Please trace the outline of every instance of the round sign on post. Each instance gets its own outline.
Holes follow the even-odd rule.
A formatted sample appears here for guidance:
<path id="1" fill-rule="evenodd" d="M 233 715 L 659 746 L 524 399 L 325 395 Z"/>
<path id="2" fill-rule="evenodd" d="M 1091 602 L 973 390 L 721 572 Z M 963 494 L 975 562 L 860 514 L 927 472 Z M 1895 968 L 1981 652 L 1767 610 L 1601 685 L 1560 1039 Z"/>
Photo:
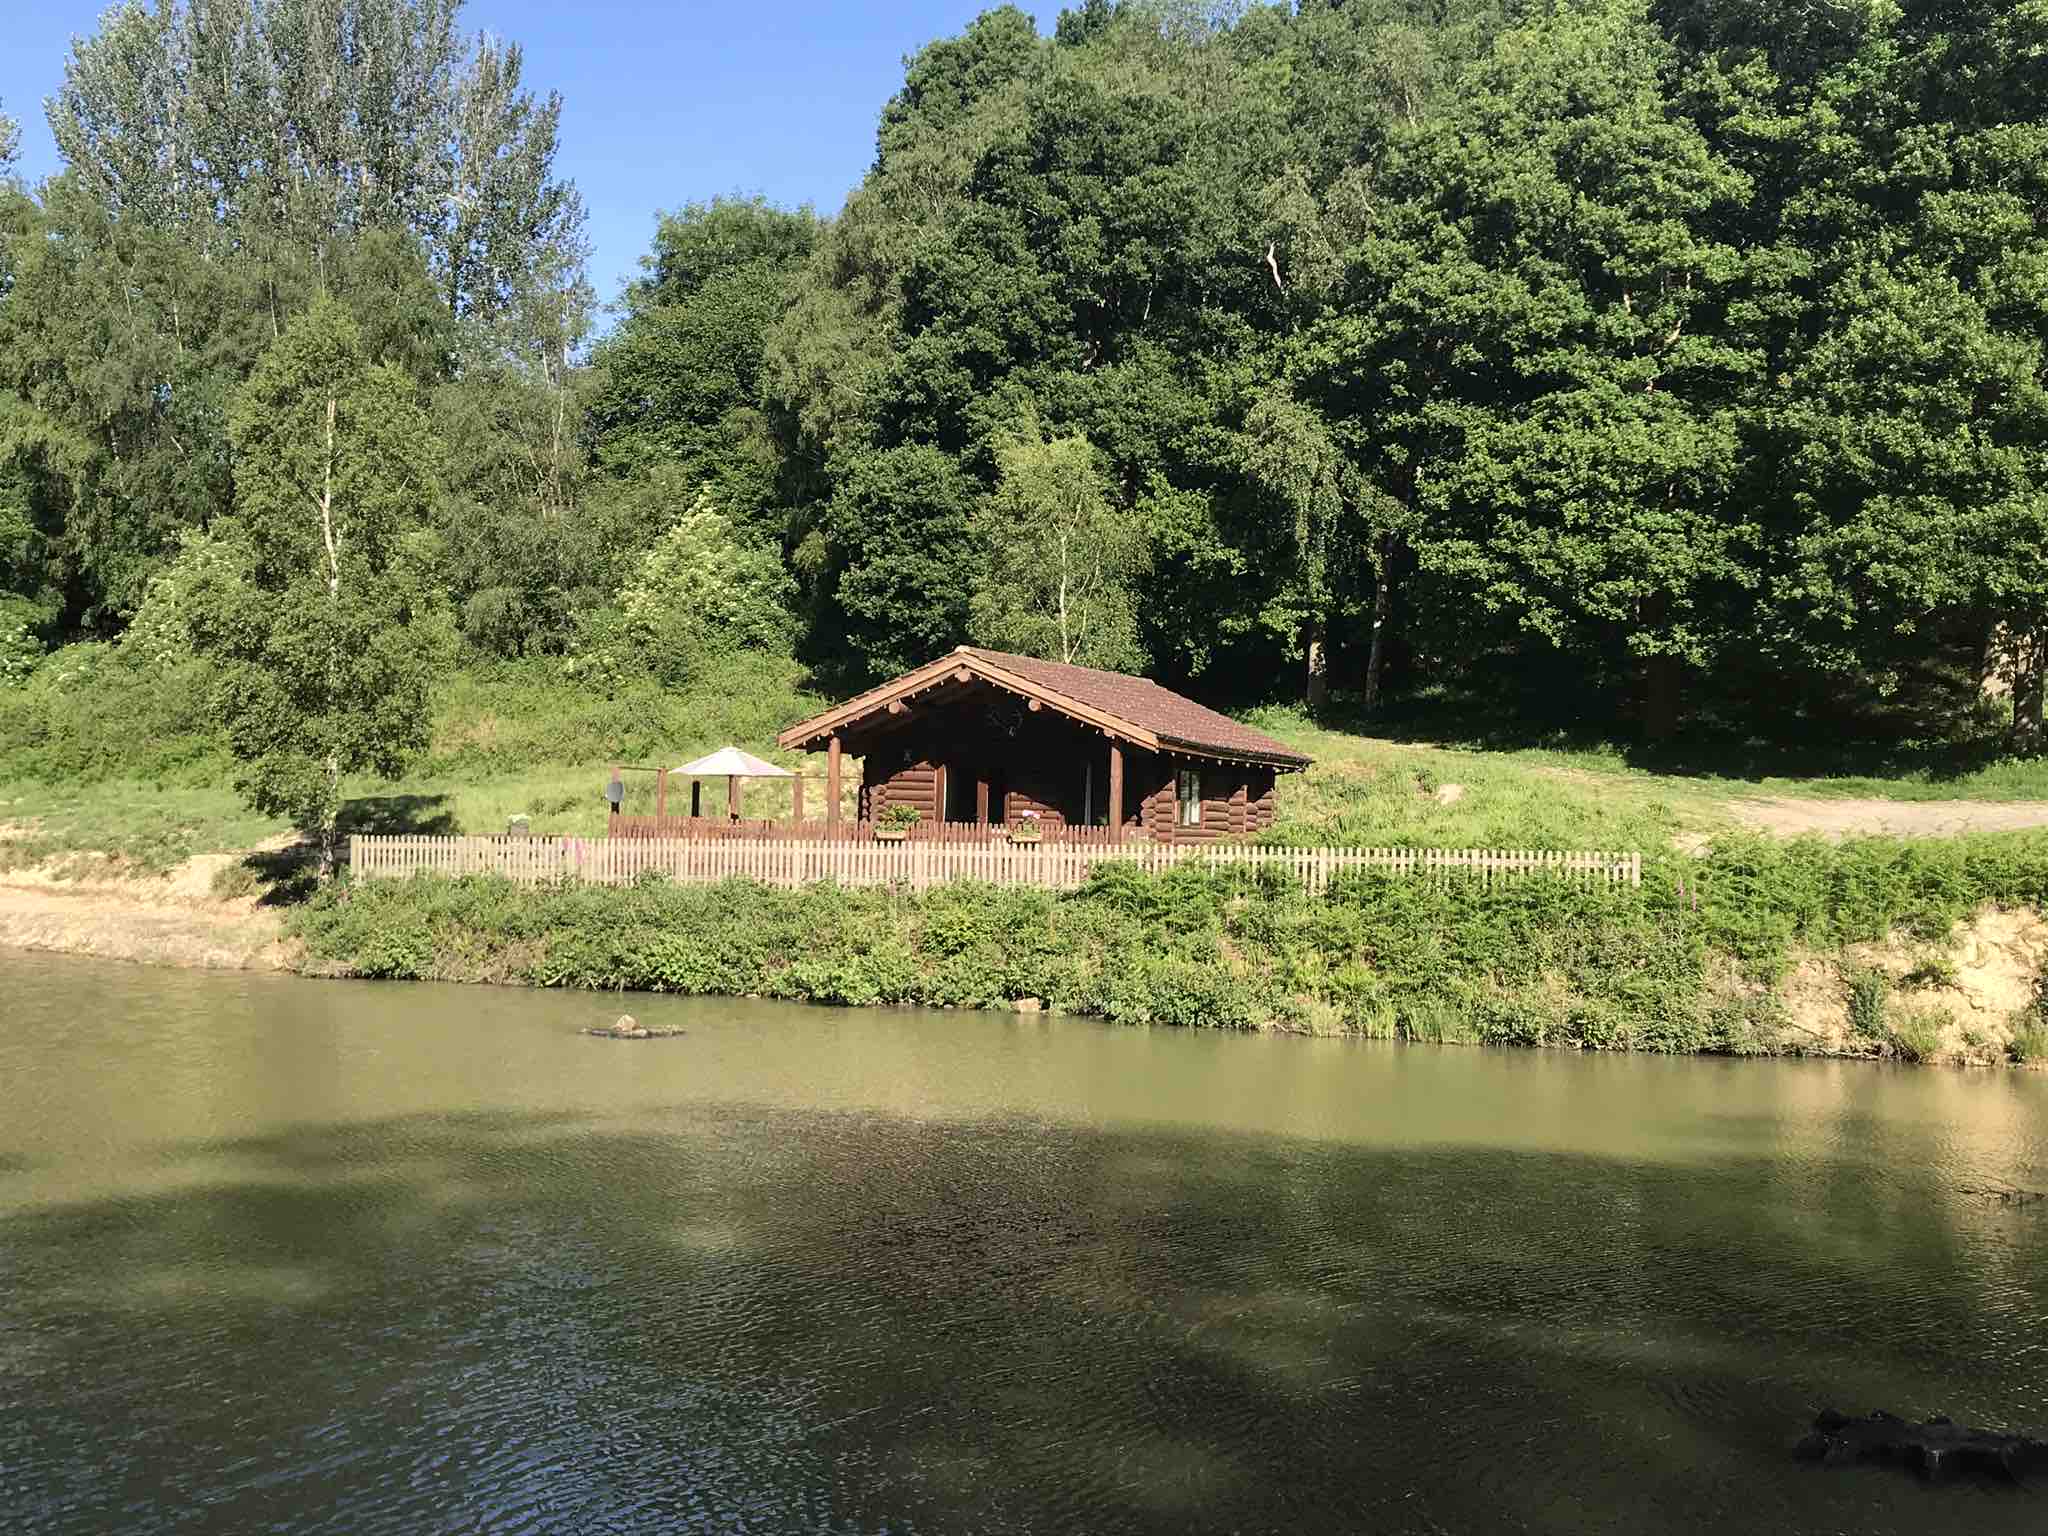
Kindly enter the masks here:
<path id="1" fill-rule="evenodd" d="M 615 776 L 607 784 L 604 792 L 614 814 L 618 812 L 622 804 L 624 791 L 621 779 Z"/>

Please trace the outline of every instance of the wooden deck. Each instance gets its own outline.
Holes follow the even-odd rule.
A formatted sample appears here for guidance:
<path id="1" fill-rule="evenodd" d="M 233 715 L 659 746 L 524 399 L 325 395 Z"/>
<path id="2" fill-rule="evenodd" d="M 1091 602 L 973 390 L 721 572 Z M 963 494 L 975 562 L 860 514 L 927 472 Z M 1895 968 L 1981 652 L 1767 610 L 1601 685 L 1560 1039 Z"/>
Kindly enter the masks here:
<path id="1" fill-rule="evenodd" d="M 916 891 L 959 880 L 1054 889 L 1078 887 L 1102 864 L 1116 861 L 1153 873 L 1185 865 L 1281 872 L 1312 894 L 1322 894 L 1339 873 L 1374 870 L 1406 878 L 1475 879 L 1491 883 L 1532 878 L 1560 878 L 1591 885 L 1641 885 L 1641 853 L 1527 850 L 1363 849 L 1295 849 L 1258 846 L 1064 842 L 1023 845 L 983 837 L 971 842 L 932 838 L 895 843 L 867 839 L 807 840 L 752 838 L 367 837 L 349 838 L 349 861 L 354 878 L 495 874 L 526 885 L 568 881 L 624 885 L 651 874 L 681 883 L 706 884 L 737 877 L 787 889 L 825 880 L 851 886 L 900 886 Z"/>
<path id="2" fill-rule="evenodd" d="M 868 843 L 877 841 L 874 821 L 804 822 L 636 816 L 619 816 L 612 822 L 609 835 L 614 838 L 659 839 L 686 841 L 775 841 L 779 842 Z M 891 841 L 976 845 L 1009 839 L 1004 825 L 921 820 L 907 828 L 907 837 Z M 1065 825 L 1048 821 L 1040 826 L 1041 842 L 1101 846 L 1112 844 L 1111 829 L 1106 826 Z"/>

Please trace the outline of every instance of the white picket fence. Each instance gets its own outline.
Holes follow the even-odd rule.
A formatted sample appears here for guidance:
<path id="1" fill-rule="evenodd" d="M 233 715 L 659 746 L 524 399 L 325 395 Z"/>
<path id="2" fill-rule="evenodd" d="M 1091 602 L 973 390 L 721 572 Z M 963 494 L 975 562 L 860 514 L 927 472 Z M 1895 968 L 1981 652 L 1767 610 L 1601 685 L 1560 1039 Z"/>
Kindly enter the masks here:
<path id="1" fill-rule="evenodd" d="M 1178 866 L 1280 870 L 1311 893 L 1322 893 L 1339 872 L 1372 870 L 1438 879 L 1475 878 L 1489 883 L 1540 876 L 1591 884 L 1640 886 L 1642 865 L 1640 852 L 1450 849 L 1304 849 L 1234 845 L 1020 845 L 998 840 L 975 844 L 618 838 L 359 836 L 349 838 L 349 862 L 355 878 L 497 874 L 526 885 L 566 880 L 621 885 L 652 873 L 680 883 L 706 884 L 736 877 L 789 888 L 829 879 L 843 885 L 901 886 L 918 891 L 959 879 L 1064 890 L 1077 887 L 1097 865 L 1118 861 L 1153 873 Z"/>

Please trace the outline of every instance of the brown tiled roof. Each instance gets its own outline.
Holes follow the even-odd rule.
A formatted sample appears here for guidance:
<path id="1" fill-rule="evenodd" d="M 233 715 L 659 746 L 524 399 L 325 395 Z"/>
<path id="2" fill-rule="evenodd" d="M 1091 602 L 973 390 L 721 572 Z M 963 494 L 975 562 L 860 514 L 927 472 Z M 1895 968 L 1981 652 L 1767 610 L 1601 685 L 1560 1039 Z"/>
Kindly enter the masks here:
<path id="1" fill-rule="evenodd" d="M 1123 734 L 1148 747 L 1226 759 L 1253 760 L 1292 770 L 1307 767 L 1312 759 L 1281 742 L 1143 678 L 984 649 L 963 646 L 778 734 L 777 742 L 787 749 L 816 750 L 828 737 L 943 682 L 956 672 L 962 682 L 977 674 L 997 686 L 1024 693 L 1113 734 Z"/>
<path id="2" fill-rule="evenodd" d="M 960 647 L 961 653 L 1023 678 L 1050 693 L 1059 694 L 1152 733 L 1165 745 L 1231 757 L 1249 757 L 1305 768 L 1312 759 L 1281 742 L 1145 678 L 973 647 Z"/>

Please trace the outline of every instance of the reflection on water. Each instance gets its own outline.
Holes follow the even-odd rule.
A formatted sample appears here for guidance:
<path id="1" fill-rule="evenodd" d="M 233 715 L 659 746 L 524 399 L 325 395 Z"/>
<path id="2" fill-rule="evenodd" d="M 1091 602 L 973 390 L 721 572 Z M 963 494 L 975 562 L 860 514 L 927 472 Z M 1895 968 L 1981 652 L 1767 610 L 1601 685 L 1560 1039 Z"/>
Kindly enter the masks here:
<path id="1" fill-rule="evenodd" d="M 8 955 L 0 971 L 0 1506 L 22 1531 L 1644 1531 L 2039 1531 L 2048 1495 L 1793 1465 L 1786 1450 L 1819 1403 L 2048 1425 L 2048 1215 L 1967 1192 L 2001 1183 L 2048 1189 L 2048 1082 L 2031 1076 L 1460 1051 L 1117 1030 L 1073 1021 L 634 1000 L 636 1014 L 691 1030 L 680 1042 L 617 1043 L 574 1034 L 609 1010 L 589 997 L 188 975 Z"/>

